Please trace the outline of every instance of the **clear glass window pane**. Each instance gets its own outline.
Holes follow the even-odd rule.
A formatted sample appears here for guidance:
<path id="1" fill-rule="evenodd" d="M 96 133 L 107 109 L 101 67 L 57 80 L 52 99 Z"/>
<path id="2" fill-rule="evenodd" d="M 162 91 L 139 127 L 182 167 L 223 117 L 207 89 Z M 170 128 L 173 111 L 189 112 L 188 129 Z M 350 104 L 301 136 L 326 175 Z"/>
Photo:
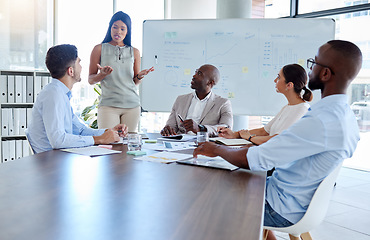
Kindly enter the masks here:
<path id="1" fill-rule="evenodd" d="M 81 58 L 82 72 L 81 74 L 82 82 L 74 85 L 72 91 L 73 98 L 71 100 L 72 107 L 77 115 L 79 115 L 85 107 L 93 105 L 94 101 L 98 96 L 93 89 L 95 88 L 88 83 L 88 72 L 90 61 L 90 55 L 94 46 L 102 42 L 107 31 L 110 19 L 113 14 L 113 4 L 102 4 L 102 1 L 98 0 L 83 1 L 68 0 L 58 1 L 56 35 L 56 44 L 72 44 L 77 47 L 79 56 Z M 80 11 L 83 9 L 89 9 L 87 10 Z"/>
<path id="2" fill-rule="evenodd" d="M 134 1 L 122 0 L 117 0 L 117 11 L 122 11 L 129 15 L 131 19 L 132 23 L 132 34 L 131 32 L 132 40 L 132 46 L 138 49 L 142 55 L 142 45 L 143 21 L 146 20 L 160 19 L 164 19 L 164 0 L 138 0 Z"/>
<path id="3" fill-rule="evenodd" d="M 346 7 L 351 6 L 368 3 L 368 0 L 359 0 L 355 1 L 341 0 L 324 0 L 326 1 L 318 0 L 299 0 L 298 9 L 298 13 L 300 14 L 309 13 L 317 11 L 329 10 L 330 9 Z M 367 14 L 367 11 L 363 12 L 365 13 L 360 12 L 352 13 L 359 16 L 363 14 Z"/>
<path id="4" fill-rule="evenodd" d="M 265 3 L 265 18 L 274 18 L 285 17 L 290 15 L 290 0 L 266 0 Z"/>
<path id="5" fill-rule="evenodd" d="M 363 56 L 363 61 L 362 68 L 358 76 L 352 83 L 348 91 L 350 103 L 359 123 L 360 130 L 365 131 L 370 131 L 370 31 L 358 31 L 358 29 L 367 29 L 370 18 L 370 14 L 362 14 L 362 12 L 355 12 L 357 13 L 341 14 L 342 15 L 328 16 L 336 20 L 336 39 L 347 40 L 353 42 L 361 49 Z"/>
<path id="6" fill-rule="evenodd" d="M 28 1 L 18 0 L 1 0 L 0 5 L 0 69 L 23 70 L 29 70 L 31 71 L 37 69 L 45 70 L 45 57 L 47 49 L 52 45 L 52 25 L 53 19 L 52 15 L 53 9 L 53 0 L 32 0 Z"/>

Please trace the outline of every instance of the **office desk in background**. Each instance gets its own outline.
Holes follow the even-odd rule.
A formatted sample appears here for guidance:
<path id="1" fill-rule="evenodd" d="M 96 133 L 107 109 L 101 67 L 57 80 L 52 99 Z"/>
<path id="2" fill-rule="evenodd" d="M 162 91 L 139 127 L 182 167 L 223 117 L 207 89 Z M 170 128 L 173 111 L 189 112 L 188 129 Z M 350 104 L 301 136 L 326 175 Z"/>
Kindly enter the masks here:
<path id="1" fill-rule="evenodd" d="M 191 240 L 260 239 L 262 230 L 265 184 L 265 173 L 259 173 L 242 170 L 230 171 L 175 164 L 163 164 L 133 160 L 133 156 L 126 155 L 127 145 L 115 145 L 113 149 L 121 149 L 123 153 L 91 158 L 56 150 L 46 152 L 20 159 L 0 166 L 0 239 L 5 240 L 35 239 L 40 240 L 107 240 L 111 239 L 144 240 L 178 240 L 187 239 Z"/>

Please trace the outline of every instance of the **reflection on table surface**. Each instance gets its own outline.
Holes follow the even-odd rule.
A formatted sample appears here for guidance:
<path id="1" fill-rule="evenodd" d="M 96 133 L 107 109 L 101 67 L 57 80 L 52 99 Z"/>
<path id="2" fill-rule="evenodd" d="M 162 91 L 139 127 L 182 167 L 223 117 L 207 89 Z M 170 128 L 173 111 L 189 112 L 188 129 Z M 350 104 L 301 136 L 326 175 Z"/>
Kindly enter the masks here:
<path id="1" fill-rule="evenodd" d="M 90 157 L 54 150 L 34 155 L 12 162 L 0 165 L 1 182 L 0 187 L 0 223 L 1 239 L 69 239 L 222 239 L 259 239 L 261 235 L 265 184 L 265 173 L 240 170 L 230 171 L 183 165 L 175 163 L 165 164 L 133 160 L 133 156 L 126 155 L 127 145 L 117 144 L 112 147 L 116 150 L 122 150 L 122 153 L 95 157 Z"/>

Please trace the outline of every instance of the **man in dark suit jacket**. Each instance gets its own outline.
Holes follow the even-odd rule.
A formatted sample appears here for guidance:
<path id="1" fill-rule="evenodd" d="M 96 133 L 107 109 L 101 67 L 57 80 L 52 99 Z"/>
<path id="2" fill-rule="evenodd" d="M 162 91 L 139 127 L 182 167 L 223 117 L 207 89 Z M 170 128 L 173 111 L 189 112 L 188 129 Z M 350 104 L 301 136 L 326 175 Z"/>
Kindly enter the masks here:
<path id="1" fill-rule="evenodd" d="M 212 65 L 206 64 L 197 69 L 191 81 L 191 87 L 196 92 L 178 96 L 173 106 L 171 113 L 165 127 L 161 130 L 161 134 L 167 136 L 190 132 L 196 133 L 199 131 L 207 131 L 210 136 L 217 136 L 217 127 L 227 127 L 232 128 L 233 120 L 232 110 L 230 101 L 215 94 L 211 91 L 212 87 L 219 82 L 220 74 L 217 68 Z"/>

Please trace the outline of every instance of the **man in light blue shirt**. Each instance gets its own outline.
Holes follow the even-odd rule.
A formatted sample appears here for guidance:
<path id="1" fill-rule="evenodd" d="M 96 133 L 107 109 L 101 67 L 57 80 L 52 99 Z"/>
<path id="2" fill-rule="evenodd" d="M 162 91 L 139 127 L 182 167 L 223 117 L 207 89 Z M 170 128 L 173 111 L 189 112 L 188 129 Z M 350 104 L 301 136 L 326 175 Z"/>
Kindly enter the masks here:
<path id="1" fill-rule="evenodd" d="M 107 144 L 119 141 L 119 135 L 123 136 L 127 134 L 127 128 L 124 124 L 120 124 L 111 129 L 100 129 L 98 130 L 92 129 L 83 124 L 74 113 L 70 104 L 71 90 L 74 84 L 81 81 L 81 68 L 76 46 L 64 44 L 52 47 L 48 51 L 45 63 L 53 79 L 39 94 L 33 107 L 31 121 L 26 132 L 27 137 L 34 152 L 38 153 L 54 149 L 90 146 L 96 144 Z"/>
<path id="2" fill-rule="evenodd" d="M 315 59 L 307 59 L 307 65 L 310 70 L 308 87 L 312 90 L 321 89 L 322 99 L 312 107 L 302 118 L 289 128 L 267 142 L 259 146 L 240 149 L 233 149 L 210 143 L 203 144 L 194 151 L 194 156 L 199 154 L 211 156 L 220 156 L 236 166 L 258 171 L 266 171 L 275 166 L 274 174 L 266 180 L 266 196 L 264 226 L 283 227 L 293 225 L 303 217 L 314 193 L 321 181 L 345 159 L 351 157 L 359 140 L 359 131 L 355 117 L 348 104 L 348 100 L 345 94 L 350 83 L 357 75 L 361 68 L 362 60 L 362 54 L 357 46 L 347 41 L 333 40 L 320 47 Z M 276 239 L 274 235 L 269 233 L 268 239 Z"/>

